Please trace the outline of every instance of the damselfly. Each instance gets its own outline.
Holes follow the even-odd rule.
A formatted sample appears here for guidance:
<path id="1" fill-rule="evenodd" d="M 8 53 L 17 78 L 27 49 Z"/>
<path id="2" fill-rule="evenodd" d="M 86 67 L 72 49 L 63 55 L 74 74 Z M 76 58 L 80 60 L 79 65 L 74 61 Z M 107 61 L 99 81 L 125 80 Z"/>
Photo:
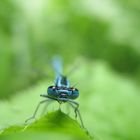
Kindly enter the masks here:
<path id="1" fill-rule="evenodd" d="M 53 86 L 49 86 L 47 90 L 47 94 L 42 94 L 39 96 L 46 98 L 46 99 L 40 102 L 39 103 L 36 108 L 34 113 L 32 117 L 31 117 L 24 122 L 26 122 L 32 119 L 34 119 L 41 104 L 42 104 L 48 101 L 52 101 L 54 100 L 58 102 L 60 104 L 64 103 L 68 103 L 74 110 L 75 114 L 75 117 L 79 116 L 80 122 L 82 127 L 84 128 L 84 127 L 80 112 L 78 108 L 79 108 L 79 104 L 73 100 L 77 98 L 78 98 L 79 94 L 79 90 L 77 88 L 73 87 L 70 86 L 70 83 L 66 76 L 62 75 L 62 60 L 61 62 L 60 58 L 55 58 L 52 63 L 53 65 L 54 71 L 55 69 L 56 75 L 55 84 Z"/>

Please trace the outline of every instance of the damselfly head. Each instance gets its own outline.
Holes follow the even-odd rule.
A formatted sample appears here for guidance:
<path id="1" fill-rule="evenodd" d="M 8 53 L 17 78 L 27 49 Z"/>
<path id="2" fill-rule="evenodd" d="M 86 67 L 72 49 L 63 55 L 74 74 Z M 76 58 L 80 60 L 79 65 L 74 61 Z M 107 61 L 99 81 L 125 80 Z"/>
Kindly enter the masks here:
<path id="1" fill-rule="evenodd" d="M 55 98 L 64 98 L 71 99 L 75 99 L 79 96 L 79 92 L 78 89 L 74 88 L 61 87 L 55 86 L 49 86 L 47 91 L 48 95 L 49 96 Z"/>

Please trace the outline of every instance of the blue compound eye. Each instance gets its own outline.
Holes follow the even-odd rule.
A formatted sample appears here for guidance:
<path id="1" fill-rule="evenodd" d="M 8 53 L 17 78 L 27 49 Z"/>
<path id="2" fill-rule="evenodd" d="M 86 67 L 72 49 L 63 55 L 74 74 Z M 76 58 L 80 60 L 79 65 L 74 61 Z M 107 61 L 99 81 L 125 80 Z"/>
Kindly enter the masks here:
<path id="1" fill-rule="evenodd" d="M 71 88 L 72 93 L 70 97 L 71 99 L 75 99 L 79 96 L 79 92 L 78 89 L 74 88 Z"/>
<path id="2" fill-rule="evenodd" d="M 48 95 L 52 97 L 56 97 L 57 93 L 57 87 L 53 86 L 49 86 L 47 90 Z"/>

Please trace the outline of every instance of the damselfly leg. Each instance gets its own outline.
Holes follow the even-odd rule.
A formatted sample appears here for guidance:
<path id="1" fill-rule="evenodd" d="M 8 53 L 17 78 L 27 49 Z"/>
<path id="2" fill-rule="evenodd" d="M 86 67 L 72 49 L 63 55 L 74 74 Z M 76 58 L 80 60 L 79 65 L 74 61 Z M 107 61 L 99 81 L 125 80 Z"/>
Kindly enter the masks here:
<path id="1" fill-rule="evenodd" d="M 79 117 L 82 128 L 84 128 L 83 120 L 82 119 L 81 114 L 79 110 L 79 104 L 77 102 L 70 100 L 68 100 L 68 103 L 71 105 L 75 112 L 75 117 L 76 119 L 78 115 Z"/>
<path id="2" fill-rule="evenodd" d="M 38 111 L 40 106 L 44 103 L 49 102 L 47 101 L 52 101 L 52 99 L 48 99 L 50 98 L 46 99 L 42 101 L 39 102 L 32 116 L 33 117 L 28 118 L 25 122 L 26 123 L 30 120 L 35 119 L 35 117 Z"/>

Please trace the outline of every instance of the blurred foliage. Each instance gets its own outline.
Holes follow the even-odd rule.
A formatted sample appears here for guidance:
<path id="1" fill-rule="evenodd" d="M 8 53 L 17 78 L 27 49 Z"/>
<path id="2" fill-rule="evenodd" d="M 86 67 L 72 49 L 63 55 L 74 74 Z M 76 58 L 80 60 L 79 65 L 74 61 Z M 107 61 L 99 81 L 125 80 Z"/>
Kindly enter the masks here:
<path id="1" fill-rule="evenodd" d="M 38 95 L 42 92 L 46 92 L 47 86 L 54 83 L 52 79 L 53 74 L 50 61 L 54 55 L 60 55 L 64 61 L 66 71 L 70 71 L 73 66 L 74 62 L 79 62 L 79 68 L 76 67 L 76 71 L 71 76 L 72 83 L 78 82 L 81 93 L 80 103 L 86 125 L 90 130 L 90 131 L 94 136 L 94 131 L 101 139 L 110 140 L 123 140 L 125 139 L 136 140 L 140 139 L 139 130 L 140 123 L 139 100 L 139 93 L 140 71 L 140 1 L 136 0 L 131 1 L 119 0 L 120 1 L 112 0 L 41 0 L 32 1 L 34 0 L 5 0 L 0 2 L 0 73 L 0 98 L 5 100 L 0 102 L 1 114 L 0 127 L 2 128 L 13 124 L 14 125 L 21 124 L 30 113 L 34 111 L 31 109 L 39 100 Z M 42 81 L 46 78 L 46 82 Z M 41 84 L 37 84 L 39 80 Z"/>
<path id="2" fill-rule="evenodd" d="M 70 63 L 80 56 L 83 56 L 91 60 L 100 59 L 106 61 L 116 70 L 136 77 L 140 75 L 140 59 L 139 38 L 140 32 L 139 25 L 140 21 L 137 3 L 140 3 L 137 1 L 130 2 L 122 1 L 102 0 L 96 1 L 89 0 L 85 2 L 81 0 L 76 1 L 72 0 L 38 0 L 35 2 L 24 0 L 26 1 L 6 0 L 5 2 L 1 1 L 0 16 L 1 21 L 0 26 L 1 27 L 0 40 L 1 45 L 0 50 L 1 58 L 0 67 L 1 65 L 0 74 L 1 79 L 0 82 L 1 92 L 0 97 L 6 97 L 11 94 L 36 82 L 36 80 L 44 77 L 44 72 L 48 73 L 47 71 L 50 59 L 53 55 L 58 54 L 64 58 L 66 64 Z"/>

